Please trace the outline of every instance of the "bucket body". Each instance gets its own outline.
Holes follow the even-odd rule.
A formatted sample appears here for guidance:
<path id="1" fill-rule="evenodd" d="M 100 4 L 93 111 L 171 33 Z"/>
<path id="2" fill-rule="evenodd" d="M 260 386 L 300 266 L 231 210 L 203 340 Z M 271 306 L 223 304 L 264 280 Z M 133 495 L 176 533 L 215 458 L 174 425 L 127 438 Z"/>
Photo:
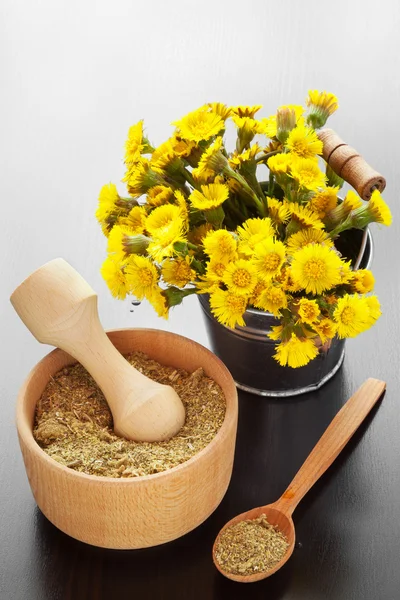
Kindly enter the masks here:
<path id="1" fill-rule="evenodd" d="M 239 388 L 258 395 L 278 397 L 293 396 L 318 389 L 338 371 L 344 359 L 345 339 L 334 338 L 329 347 L 321 346 L 318 356 L 307 365 L 296 369 L 280 366 L 274 358 L 276 342 L 269 338 L 268 334 L 273 326 L 279 325 L 279 321 L 272 314 L 256 309 L 247 309 L 243 317 L 246 325 L 231 329 L 219 323 L 211 313 L 208 295 L 199 295 L 200 304 L 203 309 L 205 324 L 212 350 L 227 366 Z M 343 255 L 356 262 L 360 248 L 363 253 L 358 268 L 369 268 L 372 258 L 372 240 L 369 230 L 365 232 L 352 230 L 351 247 L 346 243 L 349 253 L 344 247 L 340 249 Z"/>

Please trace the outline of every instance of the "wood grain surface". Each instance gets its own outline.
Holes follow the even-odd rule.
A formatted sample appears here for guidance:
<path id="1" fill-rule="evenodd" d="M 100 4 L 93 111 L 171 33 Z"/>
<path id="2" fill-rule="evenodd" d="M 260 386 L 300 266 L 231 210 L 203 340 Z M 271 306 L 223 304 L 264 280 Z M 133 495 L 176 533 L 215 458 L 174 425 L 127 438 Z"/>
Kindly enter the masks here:
<path id="1" fill-rule="evenodd" d="M 6 600 L 121 600 L 132 597 L 144 600 L 221 600 L 235 598 L 281 600 L 398 600 L 400 585 L 400 343 L 399 278 L 400 198 L 400 79 L 400 6 L 397 0 L 338 0 L 334 3 L 260 0 L 191 3 L 182 1 L 135 3 L 130 0 L 64 0 L 29 3 L 22 0 L 2 0 L 0 21 L 2 92 L 0 96 L 2 189 L 2 233 L 0 237 L 0 366 L 0 598 Z M 291 399 L 275 401 L 240 393 L 238 440 L 232 481 L 223 502 L 208 520 L 192 533 L 159 548 L 134 551 L 101 550 L 79 543 L 57 530 L 37 509 L 26 478 L 15 427 L 15 403 L 19 387 L 33 365 L 49 350 L 35 341 L 14 312 L 7 298 L 29 272 L 60 255 L 77 269 L 99 295 L 100 318 L 104 328 L 145 326 L 167 329 L 207 343 L 197 298 L 187 298 L 183 307 L 175 308 L 168 323 L 158 319 L 146 304 L 136 307 L 112 299 L 98 271 L 105 254 L 105 240 L 93 217 L 100 186 L 123 177 L 123 146 L 128 127 L 143 117 L 151 142 L 159 144 L 171 133 L 170 123 L 208 100 L 234 104 L 263 104 L 262 117 L 272 115 L 279 104 L 304 102 L 308 88 L 332 91 L 339 97 L 339 111 L 327 123 L 388 181 L 383 197 L 391 206 L 395 222 L 390 229 L 374 227 L 376 291 L 384 313 L 375 328 L 348 342 L 343 369 L 321 391 Z M 294 514 L 297 542 L 292 558 L 279 573 L 246 589 L 222 577 L 212 565 L 211 549 L 217 531 L 234 515 L 279 497 L 338 410 L 368 376 L 387 381 L 387 393 L 325 476 L 312 488 Z"/>

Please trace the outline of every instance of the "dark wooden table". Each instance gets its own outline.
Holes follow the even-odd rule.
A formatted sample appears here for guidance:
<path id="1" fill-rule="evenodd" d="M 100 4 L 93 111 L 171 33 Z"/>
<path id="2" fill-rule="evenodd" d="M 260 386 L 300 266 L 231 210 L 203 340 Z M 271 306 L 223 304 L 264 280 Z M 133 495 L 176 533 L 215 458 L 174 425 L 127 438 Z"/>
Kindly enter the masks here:
<path id="1" fill-rule="evenodd" d="M 372 354 L 370 345 L 362 357 L 350 352 L 340 373 L 319 392 L 288 400 L 271 400 L 240 393 L 240 418 L 234 472 L 228 492 L 215 513 L 199 528 L 178 540 L 160 547 L 137 551 L 113 551 L 91 547 L 70 538 L 51 525 L 35 505 L 19 464 L 16 474 L 12 464 L 6 469 L 2 482 L 2 507 L 3 535 L 0 550 L 0 597 L 4 600 L 97 600 L 130 598 L 153 599 L 180 598 L 184 599 L 261 598 L 311 600 L 322 598 L 350 600 L 398 600 L 400 585 L 400 491 L 398 399 L 396 378 L 388 376 L 388 392 L 332 467 L 308 494 L 294 513 L 298 541 L 292 559 L 279 573 L 267 580 L 246 586 L 226 580 L 215 570 L 211 558 L 212 543 L 220 527 L 234 515 L 251 507 L 272 501 L 279 496 L 336 412 L 364 377 L 367 357 Z M 386 374 L 376 352 L 376 365 L 368 371 L 381 378 Z"/>
<path id="2" fill-rule="evenodd" d="M 0 410 L 0 600 L 221 600 L 225 599 L 312 600 L 398 600 L 400 596 L 400 310 L 399 243 L 400 88 L 399 3 L 395 0 L 339 0 L 331 5 L 314 0 L 306 2 L 203 2 L 201 7 L 184 1 L 139 3 L 121 2 L 33 3 L 5 0 L 1 34 L 4 75 L 2 142 L 6 138 L 0 162 L 8 167 L 2 182 L 2 233 L 0 237 Z M 144 305 L 132 315 L 128 305 L 112 300 L 98 272 L 106 247 L 93 215 L 98 191 L 103 183 L 123 177 L 120 156 L 127 127 L 143 116 L 153 139 L 159 144 L 169 133 L 168 123 L 208 100 L 236 104 L 265 104 L 261 116 L 268 116 L 280 103 L 301 103 L 309 88 L 326 89 L 339 95 L 340 109 L 329 124 L 387 177 L 386 201 L 393 207 L 394 223 L 390 229 L 372 227 L 375 249 L 373 267 L 384 315 L 373 329 L 348 343 L 343 368 L 320 392 L 280 401 L 240 394 L 240 417 L 233 477 L 225 498 L 211 517 L 195 531 L 165 546 L 139 551 L 110 551 L 83 545 L 60 532 L 37 510 L 25 474 L 14 425 L 15 396 L 27 372 L 45 351 L 23 327 L 7 301 L 11 292 L 34 268 L 60 255 L 76 267 L 98 292 L 104 327 L 163 327 L 207 343 L 195 297 L 174 311 L 168 324 L 158 319 Z M 211 546 L 220 527 L 235 514 L 278 498 L 340 407 L 369 375 L 388 381 L 386 395 L 329 471 L 304 499 L 294 514 L 298 542 L 291 561 L 272 578 L 246 586 L 226 580 L 213 568 Z"/>

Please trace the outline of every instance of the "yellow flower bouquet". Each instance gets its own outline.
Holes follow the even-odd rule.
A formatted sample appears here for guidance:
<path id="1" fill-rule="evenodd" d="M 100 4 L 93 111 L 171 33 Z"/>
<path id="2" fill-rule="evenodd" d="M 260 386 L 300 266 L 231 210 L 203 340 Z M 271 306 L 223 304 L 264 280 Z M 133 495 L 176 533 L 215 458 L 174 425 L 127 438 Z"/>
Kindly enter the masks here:
<path id="1" fill-rule="evenodd" d="M 229 106 L 219 103 L 210 103 L 192 112 L 173 124 L 175 128 L 170 138 L 156 148 L 151 145 L 140 121 L 129 130 L 125 154 L 127 196 L 121 196 L 114 184 L 107 184 L 101 189 L 96 216 L 108 241 L 108 256 L 100 270 L 113 296 L 123 300 L 129 293 L 139 300 L 146 298 L 161 317 L 167 317 L 170 308 L 180 304 L 186 295 L 208 293 L 211 312 L 219 322 L 229 328 L 245 325 L 244 312 L 253 307 L 272 313 L 280 322 L 268 334 L 276 344 L 274 357 L 281 366 L 302 367 L 317 356 L 321 345 L 335 338 L 354 337 L 372 326 L 381 314 L 378 298 L 369 294 L 374 288 L 374 277 L 368 269 L 352 270 L 350 261 L 342 256 L 335 244 L 342 232 L 352 229 L 364 229 L 372 222 L 391 225 L 391 213 L 377 189 L 366 203 L 352 190 L 342 200 L 337 197 L 343 182 L 322 160 L 323 144 L 316 133 L 338 107 L 334 94 L 310 90 L 305 106 L 289 105 L 280 107 L 275 115 L 264 118 L 255 117 L 262 106 Z M 224 134 L 230 127 L 235 132 L 236 146 L 232 152 L 224 144 Z M 261 170 L 268 173 L 262 181 L 259 175 Z"/>

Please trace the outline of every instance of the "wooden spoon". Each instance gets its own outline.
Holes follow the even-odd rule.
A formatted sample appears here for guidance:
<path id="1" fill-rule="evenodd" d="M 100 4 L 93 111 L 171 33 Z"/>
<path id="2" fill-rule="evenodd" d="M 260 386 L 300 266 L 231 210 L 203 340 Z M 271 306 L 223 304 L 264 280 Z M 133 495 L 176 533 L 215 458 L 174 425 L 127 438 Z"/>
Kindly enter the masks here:
<path id="1" fill-rule="evenodd" d="M 65 261 L 59 258 L 49 262 L 30 275 L 12 294 L 10 300 L 22 320 L 39 342 L 54 345 L 64 350 L 80 362 L 94 378 L 104 394 L 113 416 L 115 433 L 128 439 L 153 442 L 168 439 L 177 433 L 184 424 L 185 410 L 181 400 L 172 387 L 156 383 L 139 372 L 126 361 L 109 340 L 100 323 L 97 308 L 97 295 L 85 280 Z"/>
<path id="2" fill-rule="evenodd" d="M 282 496 L 275 502 L 271 504 L 252 509 L 237 516 L 228 522 L 218 534 L 213 547 L 213 561 L 218 570 L 227 578 L 240 582 L 255 582 L 270 576 L 281 568 L 288 560 L 293 552 L 295 541 L 295 530 L 292 518 L 292 513 L 304 496 L 334 461 L 381 396 L 386 387 L 386 383 L 380 380 L 369 378 L 346 403 L 336 415 Z M 286 554 L 276 566 L 268 571 L 245 575 L 239 575 L 226 572 L 216 559 L 216 549 L 221 533 L 228 527 L 241 521 L 256 519 L 264 514 L 267 520 L 285 535 L 289 544 Z"/>

